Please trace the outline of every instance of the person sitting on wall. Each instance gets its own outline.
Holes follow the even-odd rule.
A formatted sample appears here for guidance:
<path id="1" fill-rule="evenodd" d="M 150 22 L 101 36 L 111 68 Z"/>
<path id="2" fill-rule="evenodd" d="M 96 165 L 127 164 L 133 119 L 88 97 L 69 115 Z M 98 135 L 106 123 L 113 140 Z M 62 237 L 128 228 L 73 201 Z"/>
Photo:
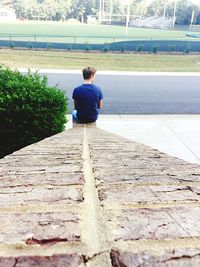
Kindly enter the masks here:
<path id="1" fill-rule="evenodd" d="M 103 95 L 101 89 L 97 86 L 93 84 L 96 71 L 96 69 L 92 67 L 85 67 L 82 71 L 84 80 L 83 84 L 77 87 L 73 90 L 73 94 L 72 97 L 74 100 L 74 105 L 75 109 L 72 113 L 73 121 L 77 122 L 78 123 L 90 123 L 94 122 L 98 119 L 99 111 L 102 107 L 102 103 Z"/>

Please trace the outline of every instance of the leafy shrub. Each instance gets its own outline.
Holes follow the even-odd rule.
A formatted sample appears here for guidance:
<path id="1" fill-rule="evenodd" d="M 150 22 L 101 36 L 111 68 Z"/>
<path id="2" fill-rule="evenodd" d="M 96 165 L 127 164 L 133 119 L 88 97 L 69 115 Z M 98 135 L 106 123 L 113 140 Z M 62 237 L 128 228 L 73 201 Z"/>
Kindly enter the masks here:
<path id="1" fill-rule="evenodd" d="M 176 51 L 176 45 L 169 45 L 168 48 L 169 52 L 173 52 Z"/>
<path id="2" fill-rule="evenodd" d="M 86 51 L 90 51 L 91 49 L 90 45 L 87 43 L 89 42 L 85 42 L 85 49 Z"/>
<path id="3" fill-rule="evenodd" d="M 188 44 L 184 50 L 184 53 L 187 54 L 189 54 L 190 50 L 191 52 L 191 48 Z"/>
<path id="4" fill-rule="evenodd" d="M 92 48 L 88 45 L 86 45 L 85 49 L 86 51 L 90 51 L 91 49 Z"/>
<path id="5" fill-rule="evenodd" d="M 27 48 L 29 49 L 33 49 L 34 47 L 33 43 L 29 42 L 28 44 L 27 42 Z"/>
<path id="6" fill-rule="evenodd" d="M 12 48 L 16 47 L 15 46 L 15 43 L 11 41 L 9 43 L 9 47 Z"/>
<path id="7" fill-rule="evenodd" d="M 53 48 L 53 44 L 51 43 L 47 43 L 46 46 L 47 49 L 52 49 Z"/>
<path id="8" fill-rule="evenodd" d="M 68 51 L 72 50 L 72 47 L 69 43 L 68 45 L 67 43 L 66 48 Z"/>
<path id="9" fill-rule="evenodd" d="M 152 51 L 155 55 L 158 51 L 159 47 L 158 45 L 154 45 L 152 49 Z"/>
<path id="10" fill-rule="evenodd" d="M 136 48 L 136 51 L 139 53 L 140 52 L 144 49 L 144 45 L 143 44 L 139 44 Z"/>
<path id="11" fill-rule="evenodd" d="M 105 53 L 109 51 L 110 47 L 109 48 L 109 43 L 105 42 L 101 49 L 101 51 Z"/>
<path id="12" fill-rule="evenodd" d="M 109 51 L 109 46 L 107 45 L 105 45 L 102 49 L 101 51 L 106 53 L 107 52 Z"/>
<path id="13" fill-rule="evenodd" d="M 28 72 L 26 76 L 16 70 L 14 71 L 6 67 L 0 66 L 0 157 L 1 157 L 25 146 L 43 139 L 50 136 L 58 133 L 64 130 L 64 125 L 66 122 L 66 116 L 65 116 L 67 108 L 65 95 L 56 87 L 49 87 L 47 84 L 47 77 L 41 77 L 38 73 L 33 73 Z"/>

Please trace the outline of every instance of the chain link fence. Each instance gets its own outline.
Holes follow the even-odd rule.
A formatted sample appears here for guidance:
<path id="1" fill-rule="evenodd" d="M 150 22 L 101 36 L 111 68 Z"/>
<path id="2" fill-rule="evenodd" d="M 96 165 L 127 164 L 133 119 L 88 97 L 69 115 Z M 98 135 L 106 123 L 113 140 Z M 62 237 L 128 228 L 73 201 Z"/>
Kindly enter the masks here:
<path id="1" fill-rule="evenodd" d="M 110 37 L 88 36 L 60 36 L 50 35 L 16 34 L 0 34 L 0 46 L 3 47 L 17 48 L 40 49 L 53 49 L 72 50 L 99 51 L 106 52 L 111 51 L 126 52 L 124 51 L 133 52 L 151 52 L 155 53 L 159 52 L 183 52 L 187 53 L 192 52 L 200 52 L 200 40 L 196 39 L 194 41 L 190 39 L 178 40 L 138 40 L 134 38 L 128 37 L 129 38 L 118 36 Z"/>

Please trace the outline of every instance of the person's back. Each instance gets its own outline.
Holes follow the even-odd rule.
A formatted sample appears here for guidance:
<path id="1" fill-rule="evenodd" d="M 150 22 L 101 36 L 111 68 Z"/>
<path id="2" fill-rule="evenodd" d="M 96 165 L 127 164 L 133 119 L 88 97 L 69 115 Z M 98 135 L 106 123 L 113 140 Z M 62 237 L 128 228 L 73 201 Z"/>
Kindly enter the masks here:
<path id="1" fill-rule="evenodd" d="M 72 114 L 75 121 L 82 123 L 88 123 L 96 121 L 98 117 L 100 107 L 101 109 L 102 107 L 102 100 L 103 96 L 100 88 L 97 86 L 93 84 L 94 78 L 96 71 L 94 68 L 88 67 L 83 69 L 83 73 L 84 83 L 81 85 L 75 88 L 73 92 L 73 96 L 72 96 L 74 100 L 75 109 Z"/>

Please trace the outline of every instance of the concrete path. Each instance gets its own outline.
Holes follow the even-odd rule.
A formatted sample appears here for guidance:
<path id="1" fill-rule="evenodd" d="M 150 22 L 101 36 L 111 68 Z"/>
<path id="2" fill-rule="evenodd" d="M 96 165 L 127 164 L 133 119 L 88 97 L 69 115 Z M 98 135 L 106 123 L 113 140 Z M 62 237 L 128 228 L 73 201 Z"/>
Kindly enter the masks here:
<path id="1" fill-rule="evenodd" d="M 200 265 L 200 166 L 177 159 L 141 144 L 123 138 L 96 128 L 92 125 L 80 125 L 71 129 L 20 150 L 0 160 L 0 267 L 53 267 L 134 267 L 138 266 L 147 267 L 195 267 Z"/>
<path id="2" fill-rule="evenodd" d="M 147 145 L 157 149 L 172 156 L 180 158 L 192 163 L 200 164 L 200 115 L 157 115 L 153 116 L 127 115 L 129 116 L 121 115 L 101 115 L 97 123 L 97 127 L 124 137 Z M 72 127 L 71 117 L 68 116 L 69 121 L 67 127 L 68 128 Z"/>

